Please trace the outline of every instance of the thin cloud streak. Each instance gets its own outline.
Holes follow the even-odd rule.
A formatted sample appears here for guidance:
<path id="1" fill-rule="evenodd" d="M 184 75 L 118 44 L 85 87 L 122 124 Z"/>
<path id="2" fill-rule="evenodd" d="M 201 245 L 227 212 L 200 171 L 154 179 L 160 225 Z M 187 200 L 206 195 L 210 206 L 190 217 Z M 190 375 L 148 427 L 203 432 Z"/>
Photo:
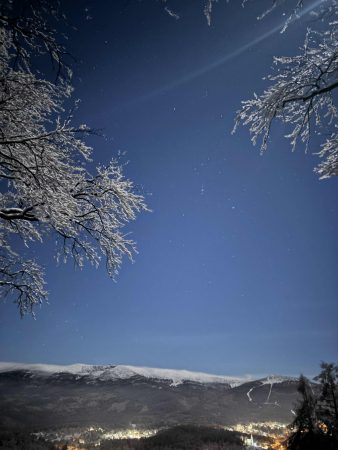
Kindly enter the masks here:
<path id="1" fill-rule="evenodd" d="M 135 99 L 135 102 L 139 101 L 143 101 L 173 89 L 201 76 L 210 71 L 211 71 L 233 59 L 267 39 L 278 32 L 282 32 L 285 24 L 285 20 L 278 25 L 260 36 L 221 58 L 185 76 L 180 79 L 154 90 Z M 289 25 L 302 17 L 312 11 L 321 4 L 328 0 L 318 0 L 302 10 L 303 11 L 290 21 Z"/>

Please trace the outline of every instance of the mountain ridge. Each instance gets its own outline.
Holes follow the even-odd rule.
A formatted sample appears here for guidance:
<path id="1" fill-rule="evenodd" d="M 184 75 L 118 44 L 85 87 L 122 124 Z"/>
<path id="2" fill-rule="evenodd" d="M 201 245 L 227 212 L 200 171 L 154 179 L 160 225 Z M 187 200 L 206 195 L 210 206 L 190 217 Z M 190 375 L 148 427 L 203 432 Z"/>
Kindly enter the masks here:
<path id="1" fill-rule="evenodd" d="M 281 375 L 270 375 L 255 377 L 251 375 L 237 376 L 219 375 L 203 372 L 178 369 L 157 368 L 140 366 L 114 364 L 100 365 L 94 365 L 79 363 L 67 365 L 61 365 L 37 363 L 0 362 L 0 373 L 18 371 L 26 371 L 36 373 L 47 376 L 64 373 L 80 376 L 88 376 L 93 378 L 117 380 L 118 379 L 128 379 L 137 376 L 141 376 L 145 378 L 171 381 L 171 386 L 176 386 L 184 382 L 211 383 L 227 384 L 231 387 L 235 387 L 248 382 L 260 381 L 264 384 L 280 383 L 287 381 L 296 381 L 298 378 Z"/>

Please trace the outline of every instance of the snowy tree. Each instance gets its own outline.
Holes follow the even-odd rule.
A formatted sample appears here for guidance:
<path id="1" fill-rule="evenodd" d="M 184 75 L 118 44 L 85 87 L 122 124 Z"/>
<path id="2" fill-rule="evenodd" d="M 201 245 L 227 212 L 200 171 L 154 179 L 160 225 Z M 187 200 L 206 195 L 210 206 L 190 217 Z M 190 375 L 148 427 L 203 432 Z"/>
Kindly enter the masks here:
<path id="1" fill-rule="evenodd" d="M 338 175 L 338 112 L 335 102 L 335 90 L 338 86 L 338 0 L 323 0 L 317 12 L 317 30 L 308 29 L 304 44 L 299 55 L 290 57 L 274 57 L 275 72 L 267 78 L 271 85 L 260 95 L 254 94 L 254 98 L 242 102 L 242 107 L 237 114 L 235 129 L 239 123 L 249 126 L 253 144 L 261 139 L 260 147 L 263 153 L 267 148 L 272 124 L 276 119 L 281 121 L 288 129 L 286 137 L 290 139 L 293 150 L 300 140 L 308 150 L 310 138 L 315 134 L 322 140 L 317 153 L 322 159 L 315 170 L 321 178 L 328 178 L 334 175 Z M 306 1 L 297 0 L 295 4 L 294 16 L 298 13 Z M 283 1 L 273 0 L 272 9 Z M 287 21 L 285 27 L 291 22 L 292 14 Z"/>
<path id="2" fill-rule="evenodd" d="M 0 238 L 0 292 L 3 297 L 9 295 L 18 305 L 21 315 L 33 311 L 33 307 L 47 298 L 43 269 L 36 262 L 25 256 L 24 246 L 52 237 L 57 240 L 57 256 L 63 260 L 71 257 L 79 267 L 86 261 L 98 266 L 101 257 L 105 257 L 107 272 L 112 278 L 116 275 L 124 255 L 131 258 L 135 248 L 134 242 L 124 235 L 122 229 L 124 225 L 135 218 L 137 213 L 146 209 L 143 196 L 136 193 L 132 182 L 123 176 L 121 164 L 113 159 L 107 166 L 99 165 L 93 174 L 90 170 L 92 149 L 86 144 L 84 137 L 93 132 L 85 125 L 73 126 L 73 112 L 66 114 L 64 104 L 72 97 L 71 72 L 64 59 L 66 51 L 58 42 L 56 33 L 44 18 L 51 12 L 56 16 L 57 3 L 41 0 L 20 2 L 25 14 L 17 15 L 11 1 L 0 8 Z M 34 65 L 39 55 L 49 55 L 56 69 L 56 79 L 51 81 L 41 73 L 42 63 L 38 71 Z"/>

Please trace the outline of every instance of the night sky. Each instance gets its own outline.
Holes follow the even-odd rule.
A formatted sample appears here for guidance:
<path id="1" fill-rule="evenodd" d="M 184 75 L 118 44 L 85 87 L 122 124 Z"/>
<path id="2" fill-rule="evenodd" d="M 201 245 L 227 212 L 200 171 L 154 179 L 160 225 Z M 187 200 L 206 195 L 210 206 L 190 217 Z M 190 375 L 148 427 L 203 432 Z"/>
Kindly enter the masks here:
<path id="1" fill-rule="evenodd" d="M 9 301 L 1 304 L 0 361 L 55 363 L 125 364 L 194 370 L 220 374 L 317 374 L 321 360 L 337 361 L 338 323 L 338 226 L 338 179 L 319 181 L 313 169 L 318 159 L 311 154 L 319 150 L 314 139 L 307 155 L 301 145 L 292 153 L 281 126 L 275 124 L 267 153 L 261 156 L 258 148 L 252 146 L 247 129 L 241 128 L 235 135 L 231 134 L 236 111 L 244 100 L 262 91 L 267 82 L 261 79 L 270 72 L 273 55 L 294 55 L 302 43 L 310 18 L 306 14 L 283 34 L 279 32 L 289 8 L 278 9 L 261 21 L 255 19 L 270 1 L 252 1 L 243 9 L 239 0 L 215 4 L 210 28 L 203 14 L 203 0 L 168 1 L 167 5 L 181 18 L 170 17 L 161 2 L 153 0 L 80 1 L 66 4 L 67 17 L 77 30 L 69 29 L 69 50 L 77 59 L 74 76 L 75 98 L 81 99 L 75 121 L 103 130 L 108 139 L 97 137 L 90 141 L 94 148 L 94 163 L 107 162 L 119 153 L 127 175 L 145 195 L 152 212 L 143 214 L 126 229 L 137 242 L 138 251 L 133 264 L 125 260 L 116 282 L 109 280 L 103 264 L 98 270 L 87 265 L 83 270 L 74 269 L 72 261 L 58 266 L 53 255 L 54 238 L 34 247 L 35 254 L 46 270 L 50 303 L 36 310 L 36 320 L 28 316 L 21 320 L 17 308 Z"/>

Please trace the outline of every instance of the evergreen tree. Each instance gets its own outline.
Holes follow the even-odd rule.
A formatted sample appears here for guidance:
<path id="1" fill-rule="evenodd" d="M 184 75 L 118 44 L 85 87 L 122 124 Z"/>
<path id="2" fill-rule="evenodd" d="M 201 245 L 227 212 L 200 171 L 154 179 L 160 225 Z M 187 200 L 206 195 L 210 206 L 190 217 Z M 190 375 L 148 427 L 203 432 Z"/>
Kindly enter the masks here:
<path id="1" fill-rule="evenodd" d="M 338 443 L 338 366 L 332 363 L 327 363 L 321 362 L 321 368 L 322 370 L 315 380 L 320 382 L 321 386 L 321 394 L 318 403 L 318 417 L 320 421 L 324 426 L 324 428 L 329 435 L 333 437 Z"/>
<path id="2" fill-rule="evenodd" d="M 338 368 L 334 363 L 321 363 L 322 370 L 318 376 L 313 379 L 321 384 L 318 389 L 319 395 L 315 394 L 308 379 L 301 374 L 299 381 L 298 391 L 301 397 L 296 408 L 296 416 L 290 427 L 293 431 L 287 442 L 287 450 L 336 450 L 338 447 L 338 437 L 337 390 Z"/>
<path id="3" fill-rule="evenodd" d="M 294 421 L 290 424 L 291 429 L 295 430 L 290 437 L 288 443 L 288 450 L 298 450 L 305 449 L 309 442 L 315 440 L 316 428 L 316 401 L 308 379 L 305 376 L 301 375 L 299 379 L 298 392 L 302 395 L 296 408 L 296 415 Z"/>

